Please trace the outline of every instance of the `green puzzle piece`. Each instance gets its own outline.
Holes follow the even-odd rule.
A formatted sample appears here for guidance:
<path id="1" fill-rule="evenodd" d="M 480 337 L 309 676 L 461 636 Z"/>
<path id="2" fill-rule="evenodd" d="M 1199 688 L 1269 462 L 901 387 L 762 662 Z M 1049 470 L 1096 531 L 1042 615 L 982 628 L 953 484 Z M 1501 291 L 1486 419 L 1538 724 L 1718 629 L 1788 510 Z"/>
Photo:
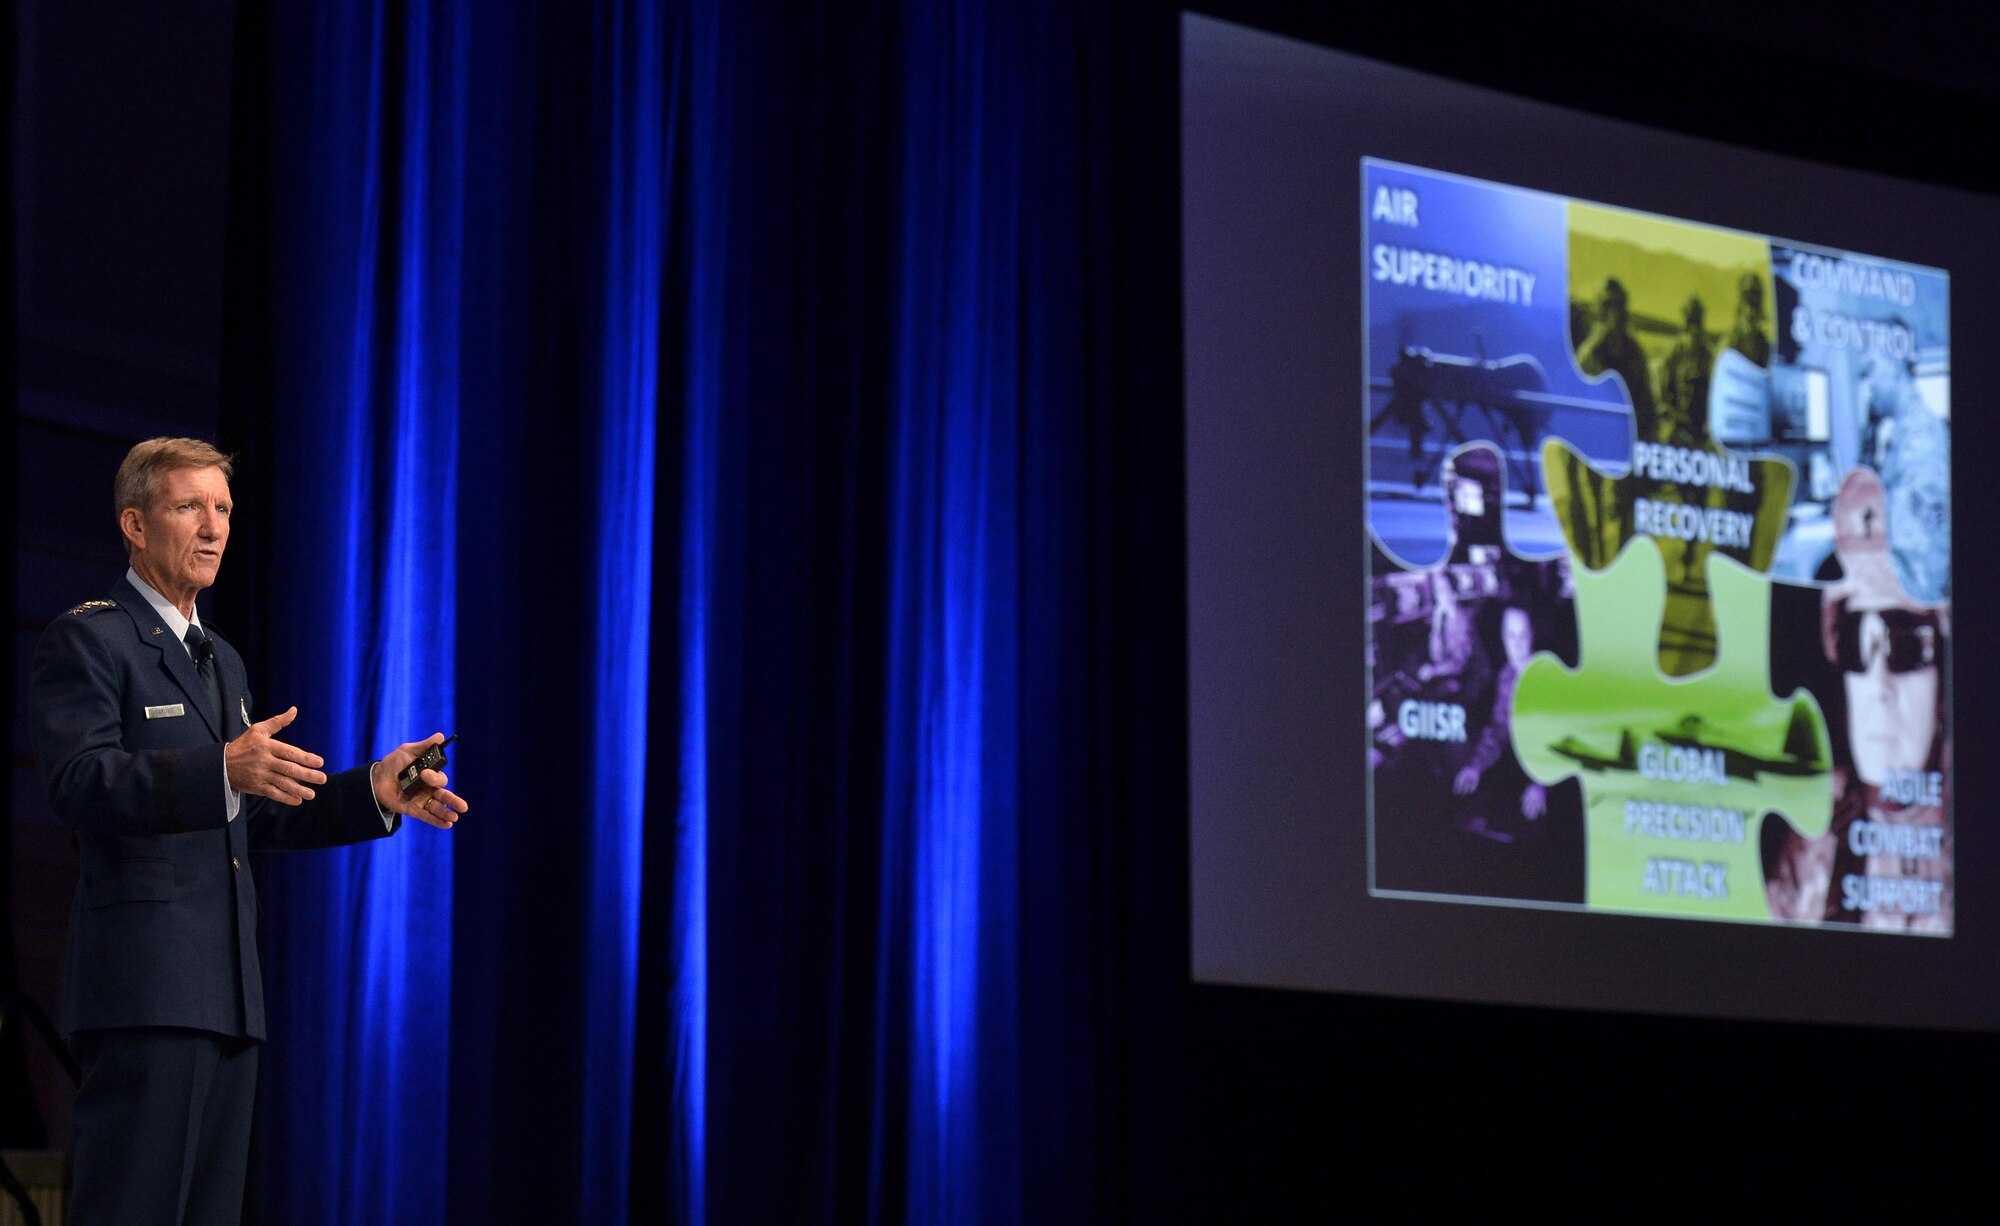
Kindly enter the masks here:
<path id="1" fill-rule="evenodd" d="M 1788 518 L 1793 477 L 1791 463 L 1780 457 L 1740 455 L 1719 447 L 1647 449 L 1712 462 L 1700 475 L 1706 480 L 1677 482 L 1636 471 L 1643 442 L 1634 446 L 1635 471 L 1614 478 L 1591 465 L 1587 458 L 1557 438 L 1543 444 L 1542 463 L 1553 507 L 1573 560 L 1581 570 L 1604 570 L 1632 540 L 1653 539 L 1669 565 L 1663 572 L 1667 594 L 1658 630 L 1658 666 L 1669 675 L 1686 676 L 1708 667 L 1715 658 L 1718 639 L 1706 564 L 1711 557 L 1728 557 L 1760 574 L 1768 572 Z"/>
<path id="2" fill-rule="evenodd" d="M 1531 659 L 1518 681 L 1512 715 L 1515 749 L 1528 775 L 1547 786 L 1575 774 L 1585 793 L 1586 901 L 1593 908 L 1670 916 L 1767 920 L 1758 833 L 1767 813 L 1781 814 L 1802 836 L 1816 836 L 1829 828 L 1832 804 L 1828 733 L 1819 705 L 1804 689 L 1782 700 L 1769 692 L 1769 580 L 1724 557 L 1709 558 L 1708 581 L 1722 646 L 1711 669 L 1693 678 L 1668 678 L 1656 664 L 1655 639 L 1666 599 L 1665 562 L 1653 541 L 1639 537 L 1601 573 L 1577 566 L 1574 572 L 1581 666 L 1572 671 L 1546 651 Z"/>

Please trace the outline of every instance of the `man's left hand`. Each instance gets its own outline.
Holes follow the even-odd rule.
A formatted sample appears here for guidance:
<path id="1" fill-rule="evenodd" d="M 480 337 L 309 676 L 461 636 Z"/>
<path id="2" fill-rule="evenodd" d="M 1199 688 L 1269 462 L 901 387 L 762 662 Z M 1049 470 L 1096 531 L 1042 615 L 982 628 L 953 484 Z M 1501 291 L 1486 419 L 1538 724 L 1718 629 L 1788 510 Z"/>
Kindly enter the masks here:
<path id="1" fill-rule="evenodd" d="M 403 796 L 397 783 L 397 776 L 428 749 L 446 740 L 444 733 L 436 733 L 423 741 L 405 744 L 384 757 L 372 777 L 375 798 L 385 810 L 415 818 L 442 829 L 449 829 L 469 807 L 466 801 L 447 789 L 448 779 L 442 771 L 426 770 L 419 775 L 424 786 L 407 798 Z"/>

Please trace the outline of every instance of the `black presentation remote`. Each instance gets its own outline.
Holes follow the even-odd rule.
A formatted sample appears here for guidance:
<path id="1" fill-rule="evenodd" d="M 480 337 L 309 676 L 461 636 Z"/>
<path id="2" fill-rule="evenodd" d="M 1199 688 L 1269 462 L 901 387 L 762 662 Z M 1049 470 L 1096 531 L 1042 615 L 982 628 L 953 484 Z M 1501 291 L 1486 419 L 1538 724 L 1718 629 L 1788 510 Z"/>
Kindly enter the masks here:
<path id="1" fill-rule="evenodd" d="M 396 776 L 403 796 L 406 800 L 424 786 L 421 777 L 423 770 L 439 770 L 448 762 L 443 749 L 457 738 L 453 733 L 445 741 L 429 747 L 410 765 Z"/>

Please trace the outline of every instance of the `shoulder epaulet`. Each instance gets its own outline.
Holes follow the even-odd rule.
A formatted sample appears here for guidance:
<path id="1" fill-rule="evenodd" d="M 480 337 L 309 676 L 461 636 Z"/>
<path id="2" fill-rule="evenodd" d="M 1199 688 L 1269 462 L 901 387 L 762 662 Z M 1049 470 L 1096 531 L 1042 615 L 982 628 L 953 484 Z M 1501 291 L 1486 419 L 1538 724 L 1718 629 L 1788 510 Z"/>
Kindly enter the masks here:
<path id="1" fill-rule="evenodd" d="M 116 602 L 107 599 L 85 601 L 69 610 L 69 615 L 81 615 L 103 609 L 117 608 Z"/>

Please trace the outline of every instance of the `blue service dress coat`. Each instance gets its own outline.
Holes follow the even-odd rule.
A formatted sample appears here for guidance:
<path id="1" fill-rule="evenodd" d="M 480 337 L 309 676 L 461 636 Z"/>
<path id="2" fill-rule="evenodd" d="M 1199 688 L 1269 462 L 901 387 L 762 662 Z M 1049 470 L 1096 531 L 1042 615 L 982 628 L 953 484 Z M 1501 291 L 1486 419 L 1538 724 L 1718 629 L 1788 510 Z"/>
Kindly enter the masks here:
<path id="1" fill-rule="evenodd" d="M 295 808 L 244 793 L 236 820 L 227 820 L 223 746 L 246 729 L 251 709 L 245 668 L 237 651 L 211 631 L 223 707 L 219 720 L 189 652 L 129 581 L 120 581 L 108 600 L 88 602 L 53 620 L 41 637 L 30 667 L 37 755 L 54 811 L 76 834 L 81 872 L 68 933 L 63 1011 L 65 1032 L 168 1025 L 252 1040 L 267 1037 L 256 933 L 259 909 L 249 856 L 252 850 L 318 848 L 359 842 L 393 833 L 401 818 L 386 818 L 373 799 L 366 765 L 331 777 L 313 800 Z"/>

